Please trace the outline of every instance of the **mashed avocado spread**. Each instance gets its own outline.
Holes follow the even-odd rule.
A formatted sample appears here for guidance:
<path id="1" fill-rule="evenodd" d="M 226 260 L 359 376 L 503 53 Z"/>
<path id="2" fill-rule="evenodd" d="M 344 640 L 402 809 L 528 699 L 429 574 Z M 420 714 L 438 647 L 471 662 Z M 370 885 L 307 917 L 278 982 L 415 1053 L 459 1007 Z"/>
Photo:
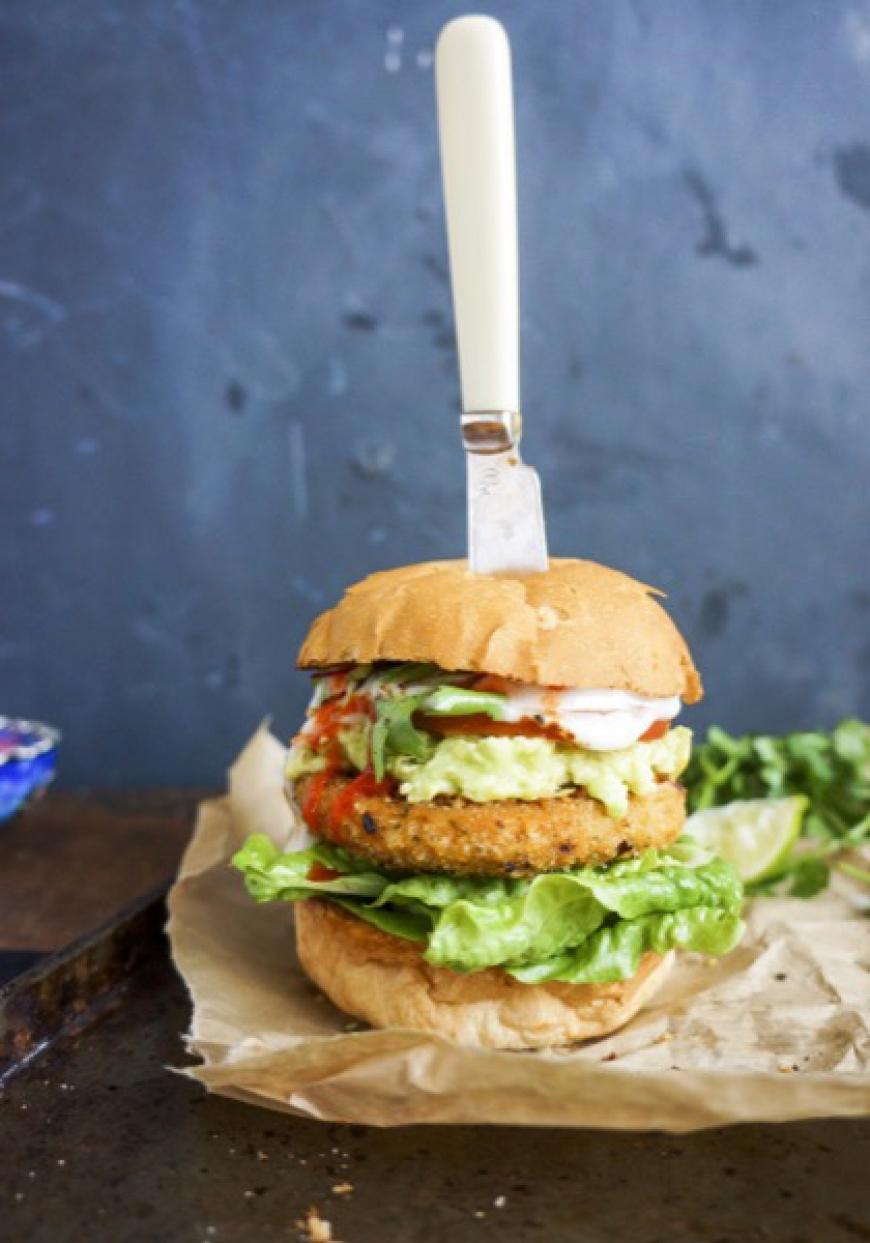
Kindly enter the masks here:
<path id="1" fill-rule="evenodd" d="M 629 795 L 651 793 L 658 779 L 676 780 L 688 763 L 691 745 L 691 730 L 676 726 L 661 739 L 638 743 L 619 751 L 597 752 L 536 737 L 456 736 L 433 741 L 431 752 L 424 760 L 396 754 L 387 759 L 387 771 L 399 781 L 399 793 L 410 802 L 425 802 L 441 795 L 459 795 L 477 803 L 508 799 L 536 800 L 565 794 L 573 787 L 580 787 L 603 804 L 609 814 L 618 819 L 627 813 Z M 291 749 L 286 775 L 291 779 L 323 769 L 325 761 L 310 749 L 298 744 Z M 356 768 L 363 769 L 367 761 L 367 729 L 346 730 L 339 736 L 347 760 Z"/>

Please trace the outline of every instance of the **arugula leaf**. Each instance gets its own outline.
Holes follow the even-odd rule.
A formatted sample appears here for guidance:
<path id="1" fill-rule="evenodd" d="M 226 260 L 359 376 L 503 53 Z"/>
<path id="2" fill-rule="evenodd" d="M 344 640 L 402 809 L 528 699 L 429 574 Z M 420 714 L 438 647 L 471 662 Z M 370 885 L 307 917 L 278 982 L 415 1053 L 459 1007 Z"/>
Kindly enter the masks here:
<path id="1" fill-rule="evenodd" d="M 815 854 L 796 858 L 790 870 L 788 896 L 807 899 L 815 896 L 827 887 L 830 879 L 830 864 L 823 858 Z"/>
<path id="2" fill-rule="evenodd" d="M 474 691 L 460 687 L 441 686 L 426 697 L 424 705 L 425 711 L 434 715 L 457 716 L 479 714 L 484 714 L 495 720 L 503 720 L 505 712 L 505 697 L 496 693 Z"/>
<path id="3" fill-rule="evenodd" d="M 404 662 L 381 671 L 376 676 L 376 681 L 382 685 L 406 685 L 430 678 L 439 672 L 438 666 L 428 662 Z"/>
<path id="4" fill-rule="evenodd" d="M 372 762 L 376 778 L 379 782 L 384 776 L 387 753 L 409 755 L 420 760 L 427 760 L 431 754 L 434 745 L 430 735 L 414 726 L 411 719 L 427 696 L 407 696 L 392 698 L 381 698 L 376 701 L 376 718 L 371 734 Z"/>
<path id="5" fill-rule="evenodd" d="M 373 768 L 377 779 L 383 780 L 387 755 L 400 755 L 423 761 L 431 757 L 435 744 L 430 734 L 415 727 L 411 719 L 416 712 L 422 711 L 440 715 L 466 715 L 483 712 L 497 720 L 502 718 L 505 702 L 502 696 L 443 685 L 433 690 L 411 695 L 403 694 L 378 696 L 375 700 L 376 718 L 371 738 Z M 412 671 L 428 668 L 425 666 L 404 665 L 399 668 Z"/>

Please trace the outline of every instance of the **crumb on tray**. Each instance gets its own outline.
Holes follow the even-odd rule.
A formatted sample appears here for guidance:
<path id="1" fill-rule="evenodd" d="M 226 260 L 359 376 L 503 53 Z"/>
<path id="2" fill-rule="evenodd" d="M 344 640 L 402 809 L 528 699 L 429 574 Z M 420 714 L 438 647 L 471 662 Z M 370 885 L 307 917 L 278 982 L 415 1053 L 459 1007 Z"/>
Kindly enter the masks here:
<path id="1" fill-rule="evenodd" d="M 305 1217 L 297 1223 L 300 1230 L 310 1243 L 338 1243 L 333 1241 L 332 1228 L 330 1221 L 321 1217 L 318 1210 L 314 1205 L 307 1210 Z"/>

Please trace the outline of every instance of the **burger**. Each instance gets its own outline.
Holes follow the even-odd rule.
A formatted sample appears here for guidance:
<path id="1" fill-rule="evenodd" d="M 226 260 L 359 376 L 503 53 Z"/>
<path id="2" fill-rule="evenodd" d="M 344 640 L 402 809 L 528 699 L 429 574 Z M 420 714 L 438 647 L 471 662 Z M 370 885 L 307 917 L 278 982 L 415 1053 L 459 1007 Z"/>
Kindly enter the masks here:
<path id="1" fill-rule="evenodd" d="M 682 705 L 701 698 L 701 682 L 683 638 L 648 586 L 588 560 L 553 560 L 546 572 L 525 576 L 476 576 L 461 562 L 432 562 L 375 574 L 350 588 L 337 606 L 316 619 L 300 652 L 299 665 L 312 673 L 314 689 L 307 717 L 288 752 L 288 791 L 311 834 L 307 848 L 284 853 L 265 835 L 250 836 L 233 860 L 255 901 L 294 903 L 298 957 L 306 973 L 341 1010 L 372 1025 L 430 1031 L 464 1044 L 518 1049 L 553 1046 L 603 1036 L 627 1022 L 658 990 L 678 949 L 723 955 L 740 939 L 742 887 L 730 865 L 682 837 L 686 794 L 678 782 L 690 755 L 691 731 L 673 723 Z"/>

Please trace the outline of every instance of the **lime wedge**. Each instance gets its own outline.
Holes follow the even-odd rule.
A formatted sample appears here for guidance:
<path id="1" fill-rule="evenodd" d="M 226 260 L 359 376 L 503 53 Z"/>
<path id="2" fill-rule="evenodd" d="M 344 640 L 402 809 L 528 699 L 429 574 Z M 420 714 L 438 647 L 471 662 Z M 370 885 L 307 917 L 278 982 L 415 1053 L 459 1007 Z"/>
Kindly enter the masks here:
<path id="1" fill-rule="evenodd" d="M 683 833 L 732 864 L 745 884 L 758 882 L 776 874 L 781 868 L 799 834 L 809 800 L 802 795 L 776 799 L 763 799 L 739 801 L 697 812 L 688 818 Z"/>

